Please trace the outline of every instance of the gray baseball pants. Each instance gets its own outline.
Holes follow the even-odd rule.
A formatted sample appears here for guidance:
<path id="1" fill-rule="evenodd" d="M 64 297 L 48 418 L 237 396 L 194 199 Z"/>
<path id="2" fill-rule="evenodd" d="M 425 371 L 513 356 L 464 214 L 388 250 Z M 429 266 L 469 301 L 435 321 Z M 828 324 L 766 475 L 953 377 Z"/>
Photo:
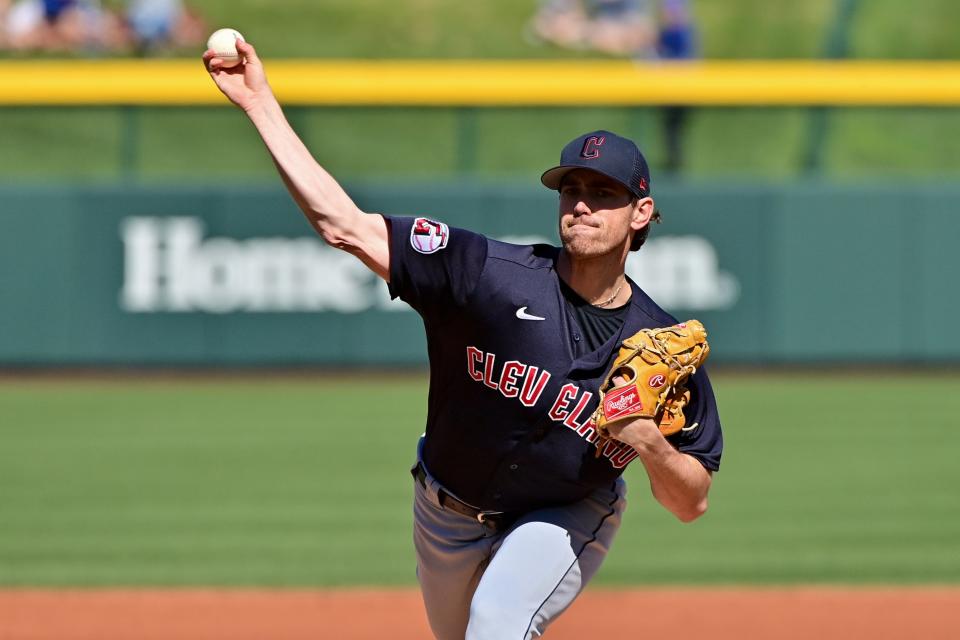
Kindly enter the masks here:
<path id="1" fill-rule="evenodd" d="M 440 486 L 428 471 L 424 486 L 415 481 L 414 516 L 414 540 L 417 557 L 417 573 L 431 629 L 438 640 L 525 640 L 542 636 L 546 627 L 570 605 L 597 571 L 609 549 L 625 509 L 625 484 L 622 478 L 608 489 L 598 491 L 576 503 L 529 512 L 503 532 L 495 532 L 477 520 L 441 507 L 438 497 Z"/>

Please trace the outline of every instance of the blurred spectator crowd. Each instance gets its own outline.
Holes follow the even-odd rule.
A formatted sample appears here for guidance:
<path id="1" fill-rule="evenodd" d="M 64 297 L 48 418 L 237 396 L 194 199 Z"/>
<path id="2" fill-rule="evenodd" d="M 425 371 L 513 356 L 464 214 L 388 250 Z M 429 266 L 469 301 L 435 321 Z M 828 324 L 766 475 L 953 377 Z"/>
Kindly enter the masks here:
<path id="1" fill-rule="evenodd" d="M 598 51 L 612 55 L 639 58 L 683 59 L 696 57 L 695 33 L 687 0 L 540 0 L 539 6 L 529 25 L 529 34 L 535 39 L 563 48 Z"/>
<path id="2" fill-rule="evenodd" d="M 76 54 L 117 53 L 148 55 L 161 54 L 165 51 L 198 46 L 206 37 L 207 25 L 199 14 L 179 0 L 120 0 L 110 3 L 97 0 L 0 0 L 0 50 L 29 53 Z"/>
<path id="3" fill-rule="evenodd" d="M 688 0 L 539 0 L 538 9 L 528 24 L 527 33 L 530 39 L 568 49 L 598 51 L 612 56 L 646 60 L 690 60 L 699 56 L 696 32 Z M 683 138 L 689 116 L 689 108 L 677 105 L 661 108 L 664 152 L 660 168 L 667 174 L 676 174 L 683 169 Z"/>

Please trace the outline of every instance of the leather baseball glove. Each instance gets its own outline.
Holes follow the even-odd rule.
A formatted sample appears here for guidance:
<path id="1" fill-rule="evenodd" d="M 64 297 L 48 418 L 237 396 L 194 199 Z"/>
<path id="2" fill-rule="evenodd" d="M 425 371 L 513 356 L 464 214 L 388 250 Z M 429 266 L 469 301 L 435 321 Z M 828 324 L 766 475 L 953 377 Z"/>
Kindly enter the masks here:
<path id="1" fill-rule="evenodd" d="M 600 439 L 597 448 L 597 456 L 601 454 L 604 443 L 611 438 L 607 425 L 620 420 L 639 417 L 653 418 L 664 435 L 671 435 L 681 430 L 685 423 L 683 408 L 690 400 L 690 392 L 683 383 L 703 364 L 709 353 L 706 330 L 698 320 L 690 320 L 670 327 L 643 330 L 624 340 L 612 367 L 600 389 L 600 403 L 592 418 Z"/>

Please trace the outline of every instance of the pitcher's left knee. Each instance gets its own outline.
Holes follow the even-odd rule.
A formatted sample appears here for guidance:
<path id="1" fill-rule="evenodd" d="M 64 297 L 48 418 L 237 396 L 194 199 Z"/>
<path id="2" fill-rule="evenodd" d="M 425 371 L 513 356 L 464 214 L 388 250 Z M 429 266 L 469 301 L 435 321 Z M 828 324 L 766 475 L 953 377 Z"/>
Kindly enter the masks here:
<path id="1" fill-rule="evenodd" d="M 543 629 L 538 627 L 534 620 L 536 613 L 521 606 L 516 602 L 495 593 L 482 593 L 478 591 L 475 595 L 471 605 L 466 640 L 525 640 L 529 638 L 539 638 L 543 633 Z"/>

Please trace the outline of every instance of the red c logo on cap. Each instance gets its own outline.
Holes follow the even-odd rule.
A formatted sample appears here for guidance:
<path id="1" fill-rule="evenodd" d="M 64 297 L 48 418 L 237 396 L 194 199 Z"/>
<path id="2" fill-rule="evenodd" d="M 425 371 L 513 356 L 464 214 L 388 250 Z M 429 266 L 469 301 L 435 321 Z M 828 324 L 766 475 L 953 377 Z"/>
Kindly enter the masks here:
<path id="1" fill-rule="evenodd" d="M 581 153 L 582 158 L 593 159 L 599 157 L 600 153 L 599 147 L 603 145 L 605 141 L 605 137 L 593 136 L 585 140 Z"/>

